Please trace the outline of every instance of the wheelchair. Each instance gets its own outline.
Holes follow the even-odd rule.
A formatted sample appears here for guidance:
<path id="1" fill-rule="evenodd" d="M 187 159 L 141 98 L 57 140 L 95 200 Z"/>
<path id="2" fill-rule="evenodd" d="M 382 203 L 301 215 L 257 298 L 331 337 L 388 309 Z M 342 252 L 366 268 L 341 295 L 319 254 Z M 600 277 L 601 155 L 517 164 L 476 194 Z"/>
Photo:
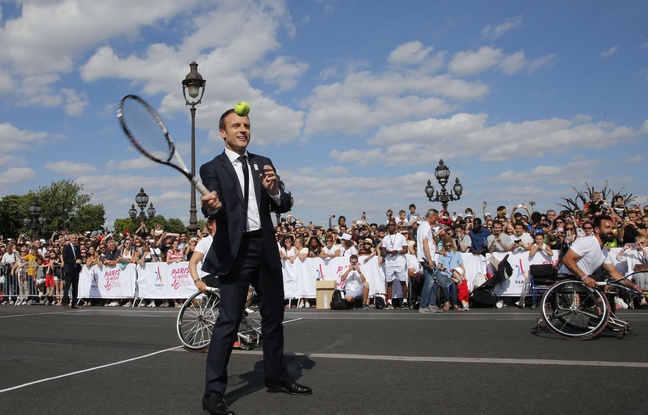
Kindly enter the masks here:
<path id="1" fill-rule="evenodd" d="M 622 284 L 623 280 L 599 282 L 597 288 L 590 288 L 583 281 L 572 279 L 565 279 L 555 283 L 543 295 L 541 303 L 541 317 L 536 324 L 536 332 L 540 330 L 543 321 L 549 330 L 560 337 L 572 340 L 588 340 L 600 335 L 605 330 L 609 330 L 619 339 L 624 338 L 630 330 L 630 324 L 616 316 L 614 298 L 623 289 L 635 294 L 640 294 Z"/>
<path id="2" fill-rule="evenodd" d="M 178 336 L 183 345 L 190 350 L 199 350 L 208 347 L 211 340 L 214 325 L 219 316 L 220 292 L 218 288 L 213 286 L 207 286 L 207 293 L 197 292 L 187 299 L 183 304 L 178 314 L 176 327 Z M 248 309 L 244 312 L 237 335 L 238 341 L 238 347 L 244 350 L 248 350 L 261 344 L 261 328 L 260 319 L 256 319 L 249 316 L 249 311 L 258 311 L 258 301 L 255 291 L 251 290 L 248 301 Z"/>

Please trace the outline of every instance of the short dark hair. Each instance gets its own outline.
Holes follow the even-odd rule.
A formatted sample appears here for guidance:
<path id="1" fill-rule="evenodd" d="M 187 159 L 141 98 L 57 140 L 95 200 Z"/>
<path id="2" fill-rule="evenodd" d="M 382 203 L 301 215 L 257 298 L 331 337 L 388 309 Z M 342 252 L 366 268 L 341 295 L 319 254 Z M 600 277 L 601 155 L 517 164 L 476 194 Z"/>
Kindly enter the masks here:
<path id="1" fill-rule="evenodd" d="M 599 227 L 600 229 L 601 223 L 603 220 L 612 221 L 612 217 L 608 215 L 598 215 L 600 216 L 596 216 L 593 221 L 593 226 L 594 228 Z"/>
<path id="2" fill-rule="evenodd" d="M 221 115 L 219 122 L 219 129 L 222 130 L 226 131 L 226 129 L 225 118 L 229 115 L 236 112 L 235 111 L 234 109 L 229 109 Z M 247 116 L 248 118 L 249 121 L 249 116 Z"/>

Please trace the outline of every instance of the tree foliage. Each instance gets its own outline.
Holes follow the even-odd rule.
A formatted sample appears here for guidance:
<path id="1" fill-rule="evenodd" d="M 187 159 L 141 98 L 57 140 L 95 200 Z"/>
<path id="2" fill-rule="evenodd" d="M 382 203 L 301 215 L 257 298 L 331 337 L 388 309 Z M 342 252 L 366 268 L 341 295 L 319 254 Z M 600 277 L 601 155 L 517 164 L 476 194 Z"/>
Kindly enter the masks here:
<path id="1" fill-rule="evenodd" d="M 3 197 L 0 201 L 0 233 L 7 237 L 16 237 L 23 232 L 33 238 L 49 238 L 53 232 L 65 229 L 75 232 L 83 232 L 89 230 L 97 230 L 103 228 L 105 221 L 105 211 L 103 205 L 94 205 L 89 203 L 92 195 L 82 194 L 82 186 L 70 180 L 62 180 L 45 187 L 41 187 L 36 191 L 30 191 L 25 195 L 10 195 Z M 38 206 L 41 210 L 37 213 L 30 210 L 30 206 Z"/>

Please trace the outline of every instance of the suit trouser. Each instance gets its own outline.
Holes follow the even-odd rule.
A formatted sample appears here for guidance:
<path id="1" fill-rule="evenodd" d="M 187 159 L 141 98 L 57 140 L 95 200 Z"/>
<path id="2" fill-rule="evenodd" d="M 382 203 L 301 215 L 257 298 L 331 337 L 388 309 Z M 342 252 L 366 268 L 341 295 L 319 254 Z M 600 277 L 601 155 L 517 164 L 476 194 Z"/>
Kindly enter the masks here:
<path id="1" fill-rule="evenodd" d="M 280 378 L 288 375 L 283 352 L 283 327 L 284 305 L 283 276 L 281 269 L 269 270 L 264 258 L 262 238 L 243 237 L 237 257 L 228 275 L 219 277 L 221 299 L 219 316 L 214 326 L 207 357 L 205 395 L 215 392 L 224 394 L 227 384 L 227 368 L 234 343 L 237 339 L 238 328 L 244 311 L 249 285 L 253 285 L 260 299 L 260 306 L 263 354 L 264 358 L 264 373 L 266 378 Z"/>
<path id="2" fill-rule="evenodd" d="M 75 307 L 78 298 L 78 294 L 79 272 L 73 272 L 71 273 L 64 273 L 64 290 L 62 303 L 64 306 L 69 304 L 69 291 L 72 287 L 72 300 L 71 305 Z"/>

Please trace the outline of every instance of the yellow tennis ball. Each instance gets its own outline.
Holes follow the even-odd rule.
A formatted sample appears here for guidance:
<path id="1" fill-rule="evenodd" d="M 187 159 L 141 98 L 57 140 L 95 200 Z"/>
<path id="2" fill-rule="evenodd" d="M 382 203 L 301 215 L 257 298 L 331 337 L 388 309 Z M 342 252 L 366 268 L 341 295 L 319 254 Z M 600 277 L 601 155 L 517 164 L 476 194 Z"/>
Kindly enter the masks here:
<path id="1" fill-rule="evenodd" d="M 240 116 L 246 116 L 249 114 L 250 110 L 250 106 L 247 102 L 243 101 L 237 103 L 234 109 L 235 113 Z"/>

